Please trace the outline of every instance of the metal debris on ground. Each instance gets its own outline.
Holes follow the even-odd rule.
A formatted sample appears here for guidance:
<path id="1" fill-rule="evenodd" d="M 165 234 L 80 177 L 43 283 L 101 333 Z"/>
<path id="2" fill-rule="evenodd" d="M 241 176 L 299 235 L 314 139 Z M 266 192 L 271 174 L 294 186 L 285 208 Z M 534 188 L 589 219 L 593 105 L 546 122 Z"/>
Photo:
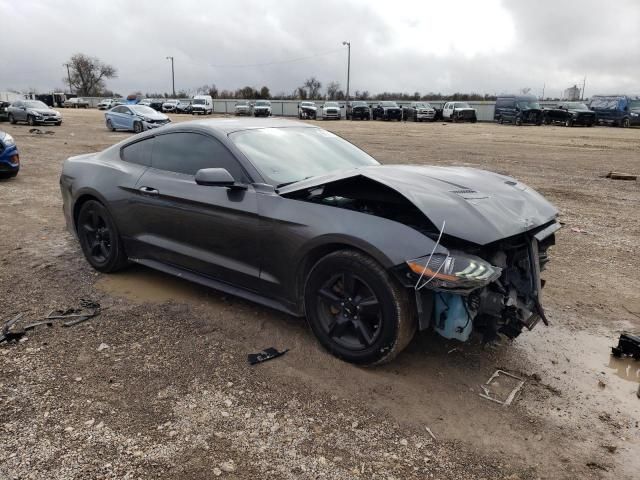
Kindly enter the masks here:
<path id="1" fill-rule="evenodd" d="M 517 376 L 503 370 L 498 369 L 494 373 L 484 384 L 480 386 L 483 391 L 479 396 L 504 406 L 508 406 L 512 403 L 516 396 L 523 386 L 525 382 L 525 380 Z M 509 392 L 503 400 L 497 396 L 492 395 L 491 387 L 497 385 L 499 377 L 506 377 L 517 382 L 510 392 Z"/>
<path id="2" fill-rule="evenodd" d="M 67 319 L 73 319 L 63 323 L 64 328 L 76 325 L 96 316 L 100 314 L 101 308 L 100 303 L 91 300 L 81 299 L 80 302 L 80 308 L 68 308 L 64 310 L 53 310 L 47 315 L 46 320 Z"/>
<path id="3" fill-rule="evenodd" d="M 29 130 L 29 133 L 40 135 L 41 134 L 54 135 L 55 133 L 55 132 L 50 130 L 44 131 L 40 130 L 42 129 L 35 128 L 33 128 Z"/>
<path id="4" fill-rule="evenodd" d="M 0 343 L 4 342 L 15 341 L 19 340 L 22 336 L 26 335 L 24 330 L 17 330 L 13 331 L 9 329 L 23 316 L 22 312 L 11 319 L 6 321 L 3 325 L 0 334 Z"/>
<path id="5" fill-rule="evenodd" d="M 428 426 L 425 426 L 425 428 L 428 433 L 434 441 L 438 441 L 437 440 L 435 436 L 431 430 Z"/>
<path id="6" fill-rule="evenodd" d="M 638 336 L 626 333 L 621 333 L 618 343 L 617 347 L 612 347 L 612 354 L 616 357 L 630 356 L 637 360 L 640 360 L 640 336 Z"/>
<path id="7" fill-rule="evenodd" d="M 626 180 L 633 181 L 637 180 L 637 175 L 618 172 L 610 171 L 606 176 L 605 174 L 605 178 L 608 178 L 616 180 Z"/>
<path id="8" fill-rule="evenodd" d="M 265 349 L 257 354 L 248 354 L 248 361 L 250 365 L 254 365 L 260 363 L 276 358 L 283 355 L 289 351 L 289 348 L 282 351 L 279 351 L 274 348 L 270 347 Z"/>

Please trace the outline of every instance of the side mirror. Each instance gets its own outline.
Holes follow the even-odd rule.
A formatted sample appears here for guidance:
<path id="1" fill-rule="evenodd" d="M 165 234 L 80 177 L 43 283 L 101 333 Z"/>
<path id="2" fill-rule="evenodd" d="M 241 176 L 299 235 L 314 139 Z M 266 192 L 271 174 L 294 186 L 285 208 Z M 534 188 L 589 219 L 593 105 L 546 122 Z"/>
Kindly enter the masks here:
<path id="1" fill-rule="evenodd" d="M 248 186 L 241 184 L 236 184 L 232 175 L 225 168 L 207 168 L 196 171 L 195 180 L 198 185 L 224 187 L 235 189 L 241 189 L 246 190 Z"/>
<path id="2" fill-rule="evenodd" d="M 340 108 L 345 108 L 345 106 L 343 105 L 341 105 Z"/>

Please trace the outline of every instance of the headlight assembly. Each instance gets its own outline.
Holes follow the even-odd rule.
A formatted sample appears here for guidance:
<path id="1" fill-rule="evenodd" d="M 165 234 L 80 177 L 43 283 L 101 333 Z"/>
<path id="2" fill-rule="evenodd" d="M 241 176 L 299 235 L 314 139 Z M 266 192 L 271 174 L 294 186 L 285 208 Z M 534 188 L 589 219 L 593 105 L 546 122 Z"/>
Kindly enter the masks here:
<path id="1" fill-rule="evenodd" d="M 501 268 L 492 265 L 479 257 L 459 252 L 455 252 L 450 255 L 437 254 L 429 255 L 405 262 L 416 279 L 416 288 L 421 288 L 427 286 L 431 289 L 450 291 L 471 291 L 485 286 L 499 278 L 502 272 Z"/>
<path id="2" fill-rule="evenodd" d="M 4 145 L 7 147 L 9 147 L 15 145 L 15 141 L 13 137 L 11 135 L 7 134 L 5 134 L 3 141 Z"/>

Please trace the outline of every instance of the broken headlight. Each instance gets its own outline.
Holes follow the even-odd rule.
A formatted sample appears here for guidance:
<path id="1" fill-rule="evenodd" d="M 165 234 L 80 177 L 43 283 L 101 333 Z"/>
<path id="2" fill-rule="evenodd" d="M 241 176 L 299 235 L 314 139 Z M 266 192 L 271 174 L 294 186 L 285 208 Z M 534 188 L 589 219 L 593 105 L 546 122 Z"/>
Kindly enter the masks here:
<path id="1" fill-rule="evenodd" d="M 405 262 L 416 279 L 416 288 L 427 286 L 432 289 L 436 289 L 460 291 L 469 291 L 486 286 L 500 277 L 502 269 L 492 265 L 479 257 L 463 253 L 453 253 L 449 255 L 439 254 L 429 255 Z"/>

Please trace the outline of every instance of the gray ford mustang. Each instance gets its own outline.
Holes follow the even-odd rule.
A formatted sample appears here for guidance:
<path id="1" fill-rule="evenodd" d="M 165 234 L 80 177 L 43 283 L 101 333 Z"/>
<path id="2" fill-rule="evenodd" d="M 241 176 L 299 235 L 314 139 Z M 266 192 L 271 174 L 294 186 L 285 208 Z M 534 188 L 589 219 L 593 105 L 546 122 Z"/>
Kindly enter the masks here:
<path id="1" fill-rule="evenodd" d="M 98 271 L 113 272 L 135 262 L 299 316 L 305 316 L 318 340 L 334 355 L 359 365 L 389 361 L 409 343 L 416 330 L 432 328 L 445 337 L 466 341 L 473 329 L 490 341 L 500 333 L 513 338 L 545 317 L 540 298 L 542 283 L 540 276 L 557 228 L 557 210 L 538 193 L 512 178 L 473 168 L 382 165 L 351 143 L 321 128 L 293 121 L 265 119 L 218 119 L 174 124 L 136 135 L 101 152 L 71 157 L 65 161 L 60 181 L 67 227 L 77 236 L 87 261 Z"/>

